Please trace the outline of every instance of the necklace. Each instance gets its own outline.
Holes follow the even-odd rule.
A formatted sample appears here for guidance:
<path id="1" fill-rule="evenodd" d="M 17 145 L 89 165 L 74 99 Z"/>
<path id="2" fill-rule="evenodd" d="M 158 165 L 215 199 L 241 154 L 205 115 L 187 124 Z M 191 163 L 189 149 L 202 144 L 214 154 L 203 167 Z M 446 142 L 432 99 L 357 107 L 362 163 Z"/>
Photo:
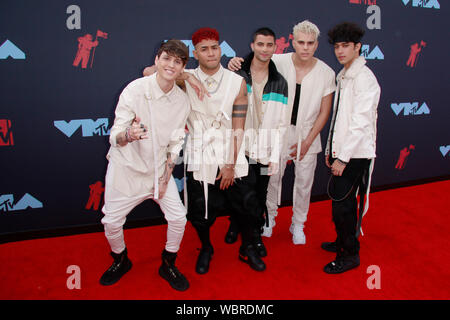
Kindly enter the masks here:
<path id="1" fill-rule="evenodd" d="M 222 82 L 224 75 L 225 72 L 223 71 L 220 79 L 215 90 L 211 91 L 210 91 L 207 89 L 206 89 L 209 94 L 213 94 L 217 92 Z M 196 72 L 195 70 L 198 79 L 200 79 L 198 72 L 198 69 L 196 69 Z"/>

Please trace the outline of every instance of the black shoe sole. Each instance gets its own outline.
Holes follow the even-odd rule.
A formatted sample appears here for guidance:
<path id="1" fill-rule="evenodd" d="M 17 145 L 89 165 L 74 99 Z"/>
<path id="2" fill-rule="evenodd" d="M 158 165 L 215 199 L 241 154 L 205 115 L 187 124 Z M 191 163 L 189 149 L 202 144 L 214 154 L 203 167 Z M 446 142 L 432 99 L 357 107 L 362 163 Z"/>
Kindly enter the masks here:
<path id="1" fill-rule="evenodd" d="M 358 264 L 351 265 L 342 269 L 343 270 L 336 271 L 338 270 L 331 270 L 328 268 L 328 264 L 324 267 L 323 271 L 328 274 L 338 274 L 343 273 L 352 269 L 357 268 L 360 264 L 361 263 L 356 263 Z"/>
<path id="2" fill-rule="evenodd" d="M 239 260 L 240 260 L 245 263 L 249 265 L 253 270 L 261 272 L 265 270 L 266 269 L 266 265 L 264 263 L 262 268 L 260 268 L 256 266 L 249 261 L 248 257 L 241 254 L 239 254 Z"/>
<path id="3" fill-rule="evenodd" d="M 170 280 L 171 280 L 169 276 L 164 272 L 163 273 L 162 267 L 160 267 L 158 272 L 161 277 L 168 282 L 170 286 L 174 289 L 178 291 L 186 291 L 190 287 L 189 283 L 186 278 L 186 286 L 180 287 L 175 286 Z"/>
<path id="4" fill-rule="evenodd" d="M 129 262 L 126 267 L 126 268 L 119 277 L 111 281 L 105 281 L 102 276 L 99 281 L 102 286 L 109 286 L 114 284 L 118 282 L 132 267 L 132 263 L 130 260 Z"/>

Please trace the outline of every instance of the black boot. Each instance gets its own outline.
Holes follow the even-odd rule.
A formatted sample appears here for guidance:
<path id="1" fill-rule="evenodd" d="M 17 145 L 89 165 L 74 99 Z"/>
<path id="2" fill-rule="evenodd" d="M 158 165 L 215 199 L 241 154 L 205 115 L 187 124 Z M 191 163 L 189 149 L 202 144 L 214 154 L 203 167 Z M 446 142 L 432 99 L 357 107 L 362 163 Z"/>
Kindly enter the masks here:
<path id="1" fill-rule="evenodd" d="M 337 253 L 337 249 L 336 242 L 323 242 L 320 247 L 326 251 Z"/>
<path id="2" fill-rule="evenodd" d="M 260 257 L 266 257 L 267 255 L 267 251 L 265 246 L 262 240 L 261 234 L 260 230 L 255 230 L 253 236 L 253 243 L 256 251 Z"/>
<path id="3" fill-rule="evenodd" d="M 250 265 L 251 268 L 257 271 L 263 271 L 267 268 L 264 262 L 257 253 L 253 245 L 249 244 L 250 245 L 242 245 L 239 250 L 239 259 L 244 262 Z"/>
<path id="4" fill-rule="evenodd" d="M 201 249 L 197 260 L 196 267 L 196 272 L 200 274 L 204 274 L 208 272 L 209 270 L 209 265 L 213 255 L 214 251 L 212 246 L 206 246 Z"/>
<path id="5" fill-rule="evenodd" d="M 359 254 L 354 254 L 356 255 L 348 256 L 338 256 L 335 261 L 333 261 L 324 266 L 324 272 L 330 274 L 335 274 L 342 273 L 349 270 L 357 267 L 360 265 L 360 261 Z"/>
<path id="6" fill-rule="evenodd" d="M 114 261 L 108 270 L 104 273 L 100 279 L 100 284 L 107 286 L 107 285 L 111 285 L 115 283 L 120 280 L 123 275 L 131 269 L 132 265 L 131 261 L 127 258 L 127 250 L 126 248 L 122 253 L 118 254 L 111 252 L 111 256 L 113 257 Z"/>
<path id="7" fill-rule="evenodd" d="M 169 283 L 172 288 L 179 291 L 186 291 L 189 287 L 189 283 L 183 274 L 179 271 L 175 265 L 175 261 L 178 253 L 172 253 L 165 250 L 162 253 L 162 264 L 159 269 L 159 275 Z"/>
<path id="8" fill-rule="evenodd" d="M 229 244 L 232 244 L 236 242 L 238 238 L 239 230 L 239 228 L 235 220 L 235 219 L 230 217 L 230 223 L 229 228 L 226 234 L 225 238 L 225 242 Z"/>

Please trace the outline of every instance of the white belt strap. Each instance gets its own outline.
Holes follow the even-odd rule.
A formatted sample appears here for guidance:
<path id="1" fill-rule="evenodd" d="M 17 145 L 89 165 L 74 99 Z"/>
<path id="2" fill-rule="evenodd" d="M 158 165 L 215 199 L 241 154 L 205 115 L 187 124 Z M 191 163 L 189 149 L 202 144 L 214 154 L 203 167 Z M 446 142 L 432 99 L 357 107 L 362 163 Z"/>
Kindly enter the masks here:
<path id="1" fill-rule="evenodd" d="M 362 219 L 367 212 L 369 207 L 369 197 L 371 182 L 372 175 L 374 167 L 375 158 L 374 157 L 371 161 L 369 169 L 369 178 L 366 192 L 365 197 L 364 210 L 361 219 Z M 362 236 L 364 236 L 362 228 L 362 225 L 360 228 L 360 232 Z"/>

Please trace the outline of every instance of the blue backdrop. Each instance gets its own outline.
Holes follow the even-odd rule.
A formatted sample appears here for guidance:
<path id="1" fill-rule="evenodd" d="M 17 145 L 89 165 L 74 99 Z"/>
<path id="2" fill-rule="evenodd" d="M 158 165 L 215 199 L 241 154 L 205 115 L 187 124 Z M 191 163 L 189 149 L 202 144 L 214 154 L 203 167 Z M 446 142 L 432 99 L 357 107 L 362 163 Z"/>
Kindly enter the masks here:
<path id="1" fill-rule="evenodd" d="M 354 21 L 366 29 L 363 51 L 383 90 L 379 107 L 377 157 L 373 179 L 373 188 L 449 175 L 450 139 L 448 124 L 450 116 L 446 95 L 449 91 L 449 15 L 448 2 L 440 0 L 360 0 L 234 1 L 215 2 L 207 1 L 174 1 L 170 2 L 134 0 L 124 1 L 49 1 L 1 0 L 0 5 L 0 153 L 2 176 L 0 187 L 0 236 L 7 241 L 14 235 L 34 231 L 87 226 L 100 226 L 103 186 L 107 162 L 105 156 L 109 147 L 108 136 L 119 94 L 129 82 L 141 76 L 144 67 L 153 64 L 156 49 L 162 40 L 173 38 L 189 41 L 196 28 L 207 26 L 217 28 L 220 32 L 224 66 L 233 55 L 244 56 L 249 52 L 252 32 L 259 27 L 268 26 L 276 32 L 280 52 L 293 51 L 289 37 L 295 24 L 307 18 L 318 25 L 322 33 L 316 56 L 330 65 L 337 73 L 340 69 L 326 35 L 331 26 L 344 21 Z M 321 153 L 312 192 L 314 197 L 324 196 L 329 175 Z M 149 201 L 134 210 L 128 218 L 129 222 L 162 217 L 159 208 Z M 292 168 L 288 167 L 284 182 L 283 203 L 291 202 Z M 322 142 L 327 138 L 329 122 L 322 132 Z M 176 178 L 182 178 L 180 165 L 175 172 Z M 196 67 L 193 57 L 187 66 Z"/>

